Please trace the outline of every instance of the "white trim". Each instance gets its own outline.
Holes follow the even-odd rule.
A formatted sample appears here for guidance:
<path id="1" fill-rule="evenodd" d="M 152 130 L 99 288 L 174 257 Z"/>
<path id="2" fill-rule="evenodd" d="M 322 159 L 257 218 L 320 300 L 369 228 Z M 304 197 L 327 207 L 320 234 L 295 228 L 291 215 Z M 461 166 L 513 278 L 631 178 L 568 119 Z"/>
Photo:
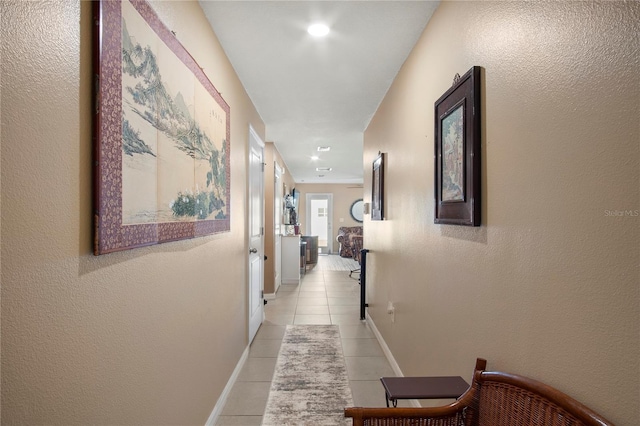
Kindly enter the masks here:
<path id="1" fill-rule="evenodd" d="M 278 162 L 274 161 L 274 225 L 274 231 L 273 235 L 274 241 L 273 245 L 274 269 L 274 293 L 276 293 L 281 285 L 282 275 L 282 260 L 281 237 L 284 230 L 283 217 L 283 198 L 285 194 L 283 192 L 283 182 L 284 168 L 280 166 Z"/>
<path id="2" fill-rule="evenodd" d="M 366 314 L 366 320 L 368 325 L 369 325 L 382 349 L 384 354 L 397 377 L 405 377 L 401 370 L 389 348 L 375 324 L 373 320 L 367 312 Z"/>
<path id="3" fill-rule="evenodd" d="M 206 423 L 205 426 L 214 426 L 226 403 L 229 395 L 238 378 L 241 371 L 249 355 L 249 346 L 247 346 L 244 351 L 225 387 L 217 401 L 215 406 Z"/>
<path id="4" fill-rule="evenodd" d="M 387 360 L 392 368 L 394 372 L 397 377 L 405 377 L 401 370 L 391 351 L 385 341 L 381 334 L 375 325 L 373 320 L 367 312 L 366 314 L 366 321 L 369 326 L 374 334 L 380 345 Z M 411 405 L 417 408 L 422 407 L 418 400 L 410 400 Z"/>
<path id="5" fill-rule="evenodd" d="M 247 232 L 247 255 L 246 259 L 247 281 L 246 285 L 247 291 L 248 320 L 247 324 L 247 328 L 249 336 L 249 344 L 253 340 L 260 326 L 264 321 L 265 316 L 263 299 L 264 285 L 264 272 L 265 268 L 264 257 L 264 248 L 265 237 L 264 233 L 265 219 L 265 197 L 264 178 L 265 143 L 255 130 L 251 124 L 249 124 L 249 133 L 247 149 L 248 173 L 249 171 L 248 179 L 246 183 L 248 212 L 245 219 L 245 224 Z M 252 286 L 256 284 L 252 282 L 252 268 L 256 266 L 252 264 L 252 258 L 248 248 L 252 246 L 252 242 L 256 242 L 255 233 L 252 234 L 252 225 L 253 209 L 257 207 L 260 209 L 261 221 L 260 226 L 262 230 L 259 239 L 259 247 L 253 247 L 259 250 L 256 258 L 260 270 L 258 275 L 260 282 L 258 283 L 260 295 L 259 306 L 256 310 L 262 311 L 259 325 L 256 318 L 258 314 L 252 315 L 252 305 L 251 295 L 254 294 Z M 259 154 L 262 165 L 257 173 L 260 181 L 259 198 L 258 206 L 254 206 L 252 184 L 255 171 L 251 163 L 252 152 L 260 153 Z"/>
<path id="6" fill-rule="evenodd" d="M 265 293 L 264 295 L 264 299 L 269 300 L 275 300 L 276 298 L 276 293 Z"/>

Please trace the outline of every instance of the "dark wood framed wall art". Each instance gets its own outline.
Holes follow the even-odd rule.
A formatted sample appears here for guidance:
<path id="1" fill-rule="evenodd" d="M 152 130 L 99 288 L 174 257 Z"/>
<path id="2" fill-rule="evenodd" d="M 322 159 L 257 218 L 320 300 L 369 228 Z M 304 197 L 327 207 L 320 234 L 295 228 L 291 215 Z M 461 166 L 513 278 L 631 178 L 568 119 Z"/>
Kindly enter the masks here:
<path id="1" fill-rule="evenodd" d="M 435 208 L 434 223 L 439 224 L 446 224 L 470 226 L 480 226 L 481 218 L 481 174 L 480 107 L 480 67 L 474 66 L 461 77 L 457 74 L 453 85 L 435 103 Z"/>
<path id="2" fill-rule="evenodd" d="M 384 169 L 385 153 L 379 153 L 377 157 L 373 162 L 372 187 L 371 217 L 371 220 L 384 220 Z"/>
<path id="3" fill-rule="evenodd" d="M 230 108 L 193 58 L 176 37 L 161 21 L 147 2 L 140 0 L 102 0 L 93 2 L 94 35 L 93 39 L 94 99 L 94 251 L 96 255 L 177 240 L 230 231 Z"/>

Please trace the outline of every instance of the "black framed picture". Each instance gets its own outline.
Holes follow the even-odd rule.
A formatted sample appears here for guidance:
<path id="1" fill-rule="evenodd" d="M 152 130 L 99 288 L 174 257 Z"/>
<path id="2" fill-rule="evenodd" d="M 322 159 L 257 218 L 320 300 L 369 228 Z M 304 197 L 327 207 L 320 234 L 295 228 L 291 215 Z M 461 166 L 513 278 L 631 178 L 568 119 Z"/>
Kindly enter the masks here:
<path id="1" fill-rule="evenodd" d="M 435 208 L 434 223 L 439 224 L 448 224 L 470 226 L 480 226 L 481 186 L 480 97 L 480 67 L 474 66 L 461 77 L 457 76 L 452 87 L 443 94 L 435 103 Z"/>
<path id="2" fill-rule="evenodd" d="M 371 217 L 372 220 L 384 220 L 384 163 L 385 153 L 379 153 L 378 157 L 374 160 L 373 165 L 372 188 Z"/>

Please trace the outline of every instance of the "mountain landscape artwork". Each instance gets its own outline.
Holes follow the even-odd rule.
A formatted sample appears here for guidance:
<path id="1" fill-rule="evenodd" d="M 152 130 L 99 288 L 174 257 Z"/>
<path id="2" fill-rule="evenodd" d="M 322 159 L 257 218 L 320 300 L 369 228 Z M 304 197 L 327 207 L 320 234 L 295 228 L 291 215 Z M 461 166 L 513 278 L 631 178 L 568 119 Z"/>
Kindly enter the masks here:
<path id="1" fill-rule="evenodd" d="M 125 1 L 123 11 L 122 36 L 123 166 L 123 223 L 163 222 L 213 218 L 222 219 L 226 218 L 225 133 L 225 113 L 207 93 L 193 75 L 157 37 L 131 5 Z"/>
<path id="2" fill-rule="evenodd" d="M 93 8 L 96 22 L 103 22 L 100 31 L 99 61 L 93 60 L 101 80 L 96 97 L 100 108 L 97 126 L 96 210 L 96 238 L 94 250 L 96 254 L 227 231 L 230 229 L 229 108 L 194 59 L 160 21 L 149 4 L 142 0 L 103 1 Z"/>

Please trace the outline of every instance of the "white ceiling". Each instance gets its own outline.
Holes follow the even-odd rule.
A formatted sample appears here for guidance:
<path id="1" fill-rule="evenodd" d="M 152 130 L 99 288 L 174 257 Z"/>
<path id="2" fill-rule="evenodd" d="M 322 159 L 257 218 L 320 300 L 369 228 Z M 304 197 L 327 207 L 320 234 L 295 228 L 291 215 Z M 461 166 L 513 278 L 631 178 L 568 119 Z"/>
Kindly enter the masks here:
<path id="1" fill-rule="evenodd" d="M 201 6 L 247 92 L 265 123 L 267 142 L 274 142 L 296 183 L 363 183 L 362 149 L 364 131 L 399 70 L 437 6 L 439 1 L 214 1 L 200 0 Z M 321 39 L 310 36 L 305 29 L 314 22 L 325 22 L 331 29 L 330 35 Z M 330 152 L 317 152 L 317 146 L 331 146 Z M 331 167 L 332 171 L 318 172 L 316 167 Z M 314 155 L 320 157 L 316 162 L 310 158 Z"/>

